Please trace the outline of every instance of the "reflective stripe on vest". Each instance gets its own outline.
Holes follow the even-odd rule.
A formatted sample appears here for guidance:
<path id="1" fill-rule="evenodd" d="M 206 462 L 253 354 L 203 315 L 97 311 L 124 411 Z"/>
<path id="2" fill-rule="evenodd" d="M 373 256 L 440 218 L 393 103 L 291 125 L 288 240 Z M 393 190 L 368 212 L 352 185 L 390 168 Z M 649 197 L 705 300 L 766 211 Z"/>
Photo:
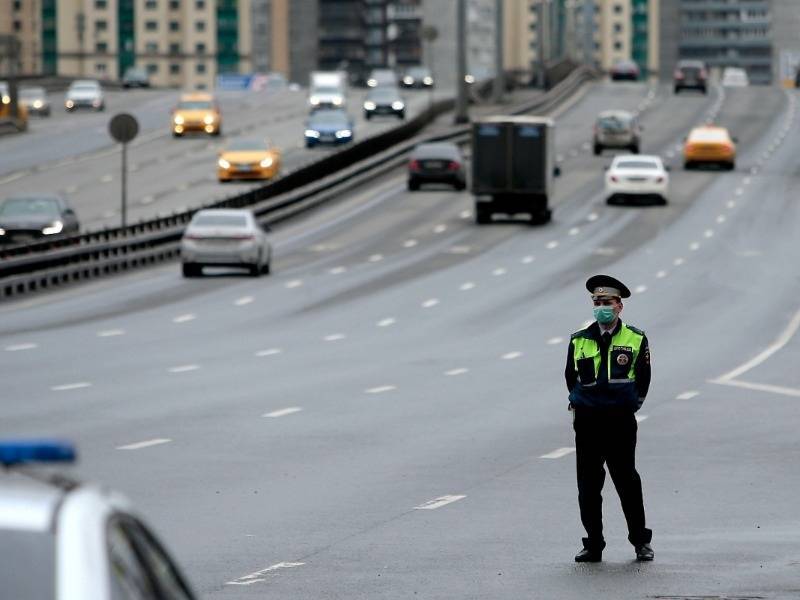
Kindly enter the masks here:
<path id="1" fill-rule="evenodd" d="M 620 329 L 612 338 L 608 349 L 606 377 L 609 383 L 631 383 L 635 381 L 635 371 L 634 366 L 639 354 L 644 336 L 622 323 Z M 600 345 L 595 339 L 577 334 L 572 339 L 574 349 L 573 362 L 575 370 L 579 373 L 579 381 L 585 387 L 590 387 L 596 385 L 601 364 Z M 582 381 L 578 360 L 591 358 L 594 366 L 594 381 Z M 614 361 L 618 368 L 614 378 L 612 378 L 612 357 L 616 353 L 617 357 Z M 621 371 L 623 367 L 627 367 L 627 371 Z"/>

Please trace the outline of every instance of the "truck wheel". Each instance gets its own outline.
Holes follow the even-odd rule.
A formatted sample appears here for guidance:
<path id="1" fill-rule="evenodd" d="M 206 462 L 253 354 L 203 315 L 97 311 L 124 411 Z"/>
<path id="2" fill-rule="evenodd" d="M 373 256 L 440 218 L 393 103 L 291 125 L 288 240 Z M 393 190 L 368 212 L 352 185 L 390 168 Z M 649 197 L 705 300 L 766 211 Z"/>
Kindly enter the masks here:
<path id="1" fill-rule="evenodd" d="M 184 277 L 188 278 L 200 276 L 202 272 L 199 265 L 192 263 L 184 263 L 182 266 L 182 273 Z"/>
<path id="2" fill-rule="evenodd" d="M 480 207 L 476 207 L 475 214 L 476 224 L 487 224 L 491 222 L 491 212 L 488 210 Z"/>
<path id="3" fill-rule="evenodd" d="M 594 145 L 593 151 L 594 155 L 600 155 L 602 151 L 602 146 L 598 145 Z"/>
<path id="4" fill-rule="evenodd" d="M 409 179 L 407 183 L 407 189 L 410 191 L 416 191 L 420 189 L 420 185 L 419 181 L 413 179 Z"/>
<path id="5" fill-rule="evenodd" d="M 545 209 L 538 212 L 531 213 L 530 216 L 531 220 L 530 221 L 531 225 L 540 225 L 548 223 L 551 219 L 552 215 L 552 211 L 549 209 Z"/>

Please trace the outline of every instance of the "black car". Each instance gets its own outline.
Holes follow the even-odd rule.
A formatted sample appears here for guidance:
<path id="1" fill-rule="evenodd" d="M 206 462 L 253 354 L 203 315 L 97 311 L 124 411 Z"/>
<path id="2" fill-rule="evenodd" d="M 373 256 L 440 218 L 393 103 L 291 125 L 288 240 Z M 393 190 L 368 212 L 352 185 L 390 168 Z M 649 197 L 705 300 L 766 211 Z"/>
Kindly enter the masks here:
<path id="1" fill-rule="evenodd" d="M 674 89 L 674 93 L 677 94 L 682 90 L 687 89 L 695 89 L 705 94 L 707 93 L 707 82 L 708 74 L 705 65 L 702 61 L 692 60 L 681 60 L 676 66 L 673 77 Z"/>
<path id="2" fill-rule="evenodd" d="M 401 119 L 405 119 L 405 103 L 396 87 L 381 87 L 371 89 L 363 105 L 365 118 L 369 120 L 376 115 L 394 115 Z"/>
<path id="3" fill-rule="evenodd" d="M 80 227 L 77 217 L 62 196 L 46 194 L 36 195 L 31 194 L 22 196 L 11 197 L 0 203 L 0 243 L 7 244 L 22 244 L 47 238 L 54 238 L 63 237 L 79 234 Z"/>
<path id="4" fill-rule="evenodd" d="M 427 67 L 421 66 L 409 67 L 401 80 L 401 84 L 405 87 L 412 88 L 431 88 L 434 84 L 434 80 L 430 71 Z"/>
<path id="5" fill-rule="evenodd" d="M 408 189 L 412 191 L 419 190 L 421 183 L 444 183 L 452 185 L 456 190 L 462 190 L 466 188 L 466 170 L 464 166 L 464 160 L 458 147 L 452 143 L 438 142 L 440 143 L 424 143 L 417 146 L 412 152 L 408 166 Z"/>
<path id="6" fill-rule="evenodd" d="M 319 144 L 341 144 L 353 141 L 354 133 L 353 121 L 343 109 L 319 109 L 311 113 L 306 123 L 306 128 L 304 134 L 306 147 L 310 148 Z"/>

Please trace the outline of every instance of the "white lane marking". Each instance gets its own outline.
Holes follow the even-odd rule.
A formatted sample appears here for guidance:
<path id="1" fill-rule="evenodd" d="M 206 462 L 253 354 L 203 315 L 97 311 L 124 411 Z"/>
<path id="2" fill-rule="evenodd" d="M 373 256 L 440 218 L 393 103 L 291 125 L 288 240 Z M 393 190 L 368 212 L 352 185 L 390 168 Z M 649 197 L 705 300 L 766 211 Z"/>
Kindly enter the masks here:
<path id="1" fill-rule="evenodd" d="M 661 279 L 666 277 L 667 276 L 667 272 L 665 270 L 661 270 L 656 273 L 656 278 Z"/>
<path id="2" fill-rule="evenodd" d="M 575 447 L 563 447 L 554 451 L 540 456 L 540 458 L 547 459 L 556 459 L 561 458 L 575 452 Z"/>
<path id="3" fill-rule="evenodd" d="M 403 247 L 408 248 L 412 248 L 418 245 L 418 241 L 415 239 L 409 239 L 403 243 Z"/>
<path id="4" fill-rule="evenodd" d="M 266 349 L 258 351 L 255 354 L 256 357 L 265 357 L 277 355 L 282 353 L 282 349 L 278 348 L 269 348 L 271 349 Z"/>
<path id="5" fill-rule="evenodd" d="M 26 176 L 32 173 L 32 171 L 23 171 L 10 175 L 0 179 L 0 184 L 8 183 Z"/>
<path id="6" fill-rule="evenodd" d="M 563 162 L 565 157 L 564 156 L 563 154 L 557 154 L 556 158 L 556 162 Z"/>
<path id="7" fill-rule="evenodd" d="M 176 187 L 177 192 L 178 191 L 182 191 L 181 192 L 185 191 L 189 189 L 189 184 L 185 182 L 180 184 Z"/>
<path id="8" fill-rule="evenodd" d="M 477 285 L 473 282 L 465 282 L 459 287 L 460 291 L 468 291 L 474 289 Z"/>
<path id="9" fill-rule="evenodd" d="M 699 392 L 695 390 L 688 390 L 690 391 L 683 392 L 677 395 L 676 398 L 678 400 L 688 400 L 693 398 L 699 395 Z"/>
<path id="10" fill-rule="evenodd" d="M 560 242 L 553 240 L 555 241 L 548 242 L 546 246 L 547 249 L 554 249 L 558 247 L 559 243 Z"/>
<path id="11" fill-rule="evenodd" d="M 711 229 L 708 229 L 704 231 L 704 237 L 709 238 L 713 237 L 714 233 L 715 232 Z"/>
<path id="12" fill-rule="evenodd" d="M 370 394 L 379 394 L 387 392 L 397 390 L 396 386 L 392 385 L 385 385 L 366 389 L 363 393 Z"/>
<path id="13" fill-rule="evenodd" d="M 518 351 L 512 351 L 501 356 L 502 361 L 503 360 L 513 360 L 519 358 L 523 355 L 523 353 Z"/>
<path id="14" fill-rule="evenodd" d="M 502 268 L 497 268 L 493 270 L 492 275 L 495 276 L 502 276 L 506 274 L 507 273 L 507 269 L 500 267 Z"/>
<path id="15" fill-rule="evenodd" d="M 755 357 L 729 372 L 724 374 L 716 379 L 713 383 L 719 383 L 732 380 L 749 371 L 764 362 L 781 349 L 790 341 L 800 327 L 800 309 L 794 315 L 785 329 L 780 334 L 773 343 Z"/>
<path id="16" fill-rule="evenodd" d="M 749 177 L 745 177 L 743 180 L 743 185 L 749 185 L 751 182 L 751 178 Z"/>
<path id="17" fill-rule="evenodd" d="M 146 195 L 140 199 L 140 203 L 143 205 L 148 205 L 154 202 L 156 198 L 152 195 Z"/>
<path id="18" fill-rule="evenodd" d="M 168 438 L 158 438 L 135 443 L 119 446 L 115 449 L 120 450 L 136 450 L 163 444 L 170 443 L 172 440 Z"/>
<path id="19" fill-rule="evenodd" d="M 465 210 L 460 213 L 460 217 L 463 219 L 468 219 L 472 217 L 472 211 L 468 210 Z"/>
<path id="20" fill-rule="evenodd" d="M 196 315 L 191 313 L 187 313 L 174 318 L 173 322 L 177 324 L 188 322 L 196 319 Z"/>
<path id="21" fill-rule="evenodd" d="M 329 271 L 330 274 L 335 275 L 341 274 L 347 271 L 346 267 L 342 266 L 336 266 L 338 267 L 331 268 Z"/>
<path id="22" fill-rule="evenodd" d="M 529 255 L 524 257 L 519 261 L 523 264 L 529 264 L 533 262 L 534 262 L 535 258 L 534 256 Z"/>
<path id="23" fill-rule="evenodd" d="M 693 242 L 689 245 L 689 249 L 692 251 L 695 251 L 699 249 L 700 248 L 700 244 L 697 242 Z"/>
<path id="24" fill-rule="evenodd" d="M 431 298 L 423 302 L 421 305 L 424 308 L 431 308 L 439 304 L 439 300 L 435 298 Z"/>
<path id="25" fill-rule="evenodd" d="M 396 323 L 396 319 L 392 317 L 389 317 L 378 321 L 376 325 L 379 327 L 387 327 L 392 325 Z"/>
<path id="26" fill-rule="evenodd" d="M 719 224 L 725 223 L 726 219 L 725 215 L 719 215 L 718 217 L 717 215 L 716 222 Z"/>
<path id="27" fill-rule="evenodd" d="M 617 253 L 616 248 L 610 247 L 599 247 L 593 250 L 593 254 L 604 256 L 612 256 Z"/>
<path id="28" fill-rule="evenodd" d="M 370 256 L 369 255 L 368 261 L 372 263 L 378 262 L 382 260 L 384 258 L 382 254 L 374 254 Z"/>
<path id="29" fill-rule="evenodd" d="M 286 283 L 285 286 L 286 288 L 291 289 L 299 287 L 303 285 L 303 281 L 298 279 L 296 280 L 292 280 Z"/>
<path id="30" fill-rule="evenodd" d="M 738 380 L 711 380 L 710 383 L 730 386 L 757 391 L 761 391 L 795 397 L 800 397 L 800 389 L 768 384 L 755 383 Z"/>
<path id="31" fill-rule="evenodd" d="M 580 233 L 580 229 L 577 227 L 573 227 L 568 231 L 568 235 L 573 236 L 577 235 Z"/>
<path id="32" fill-rule="evenodd" d="M 78 186 L 74 185 L 72 185 L 65 188 L 65 192 L 68 194 L 70 194 L 74 193 L 78 190 Z"/>
<path id="33" fill-rule="evenodd" d="M 635 418 L 638 424 L 639 423 L 645 421 L 649 417 L 646 415 L 636 415 Z"/>
<path id="34" fill-rule="evenodd" d="M 125 334 L 125 331 L 122 329 L 111 329 L 107 330 L 103 330 L 96 333 L 97 337 L 103 338 L 121 336 Z"/>
<path id="35" fill-rule="evenodd" d="M 733 209 L 736 205 L 735 201 L 731 200 L 726 203 L 726 207 L 729 209 Z"/>
<path id="36" fill-rule="evenodd" d="M 299 407 L 290 407 L 281 409 L 267 413 L 261 415 L 266 418 L 279 418 L 287 415 L 296 413 L 302 411 L 303 409 Z"/>
<path id="37" fill-rule="evenodd" d="M 466 245 L 456 245 L 448 249 L 448 252 L 452 254 L 457 254 L 462 255 L 471 253 L 471 247 Z"/>
<path id="38" fill-rule="evenodd" d="M 108 210 L 110 211 L 106 211 L 102 214 L 102 218 L 109 219 L 113 217 L 117 214 L 115 210 Z"/>
<path id="39" fill-rule="evenodd" d="M 181 365 L 169 368 L 168 371 L 171 373 L 182 373 L 194 371 L 200 369 L 199 365 L 193 364 L 189 364 L 185 365 Z"/>
<path id="40" fill-rule="evenodd" d="M 586 151 L 590 150 L 591 148 L 591 144 L 588 142 L 586 142 L 582 144 L 582 149 Z"/>
<path id="41" fill-rule="evenodd" d="M 560 344 L 564 341 L 564 337 L 555 337 L 548 339 L 546 343 L 549 345 L 555 345 Z"/>
<path id="42" fill-rule="evenodd" d="M 684 264 L 685 262 L 685 260 L 684 259 L 679 257 L 674 260 L 673 263 L 674 266 L 680 266 Z"/>
<path id="43" fill-rule="evenodd" d="M 447 230 L 447 226 L 444 224 L 440 224 L 435 227 L 433 231 L 437 234 L 445 232 Z"/>
<path id="44" fill-rule="evenodd" d="M 110 174 L 108 174 L 101 177 L 100 182 L 104 183 L 108 183 L 112 181 L 113 181 L 113 176 Z"/>
<path id="45" fill-rule="evenodd" d="M 228 582 L 226 582 L 226 585 L 249 585 L 260 582 L 266 581 L 265 575 L 269 574 L 282 569 L 294 568 L 302 566 L 306 563 L 298 562 L 282 562 L 270 566 L 261 570 Z"/>
<path id="46" fill-rule="evenodd" d="M 89 382 L 78 382 L 74 383 L 64 384 L 59 385 L 51 386 L 51 391 L 67 391 L 86 388 L 91 387 L 92 384 Z"/>
<path id="47" fill-rule="evenodd" d="M 587 218 L 588 221 L 592 222 L 598 220 L 599 216 L 598 214 L 593 212 L 594 213 L 589 214 Z"/>
<path id="48" fill-rule="evenodd" d="M 254 297 L 252 296 L 245 296 L 238 299 L 234 302 L 234 305 L 239 306 L 244 306 L 250 304 L 254 302 Z"/>
<path id="49" fill-rule="evenodd" d="M 634 293 L 640 294 L 646 292 L 647 290 L 647 286 L 645 285 L 639 285 L 634 289 Z"/>
<path id="50" fill-rule="evenodd" d="M 327 342 L 330 342 L 342 340 L 346 338 L 346 335 L 341 333 L 337 333 L 335 334 L 331 334 L 324 337 L 323 340 Z"/>
<path id="51" fill-rule="evenodd" d="M 461 375 L 466 373 L 470 370 L 466 368 L 456 368 L 444 372 L 445 377 L 446 376 L 454 376 Z"/>
<path id="52" fill-rule="evenodd" d="M 434 510 L 455 502 L 464 499 L 467 495 L 445 495 L 426 502 L 413 508 L 416 510 Z"/>
<path id="53" fill-rule="evenodd" d="M 33 343 L 22 343 L 20 344 L 10 345 L 5 348 L 6 351 L 12 352 L 29 350 L 37 348 L 39 344 Z"/>

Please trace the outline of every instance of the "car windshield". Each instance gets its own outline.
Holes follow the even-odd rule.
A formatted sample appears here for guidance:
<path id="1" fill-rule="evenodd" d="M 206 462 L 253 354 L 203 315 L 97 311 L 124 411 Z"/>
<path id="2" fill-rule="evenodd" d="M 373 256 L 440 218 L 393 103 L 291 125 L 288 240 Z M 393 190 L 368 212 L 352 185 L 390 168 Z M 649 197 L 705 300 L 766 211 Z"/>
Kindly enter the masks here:
<path id="1" fill-rule="evenodd" d="M 333 95 L 340 94 L 341 92 L 340 88 L 332 86 L 323 86 L 319 87 L 315 87 L 314 92 L 315 94 L 328 95 Z"/>
<path id="2" fill-rule="evenodd" d="M 416 68 L 411 68 L 408 70 L 408 74 L 413 77 L 423 77 L 428 75 L 430 71 L 426 68 L 418 67 Z"/>
<path id="3" fill-rule="evenodd" d="M 21 98 L 40 98 L 44 97 L 45 93 L 44 88 L 25 88 L 21 90 L 19 94 Z"/>
<path id="4" fill-rule="evenodd" d="M 32 215 L 46 215 L 56 217 L 60 214 L 58 201 L 52 198 L 36 198 L 20 197 L 18 198 L 10 198 L 0 205 L 0 217 L 22 217 Z"/>
<path id="5" fill-rule="evenodd" d="M 458 151 L 455 145 L 449 144 L 424 144 L 417 147 L 413 153 L 413 158 L 418 159 L 456 159 L 459 155 Z"/>
<path id="6" fill-rule="evenodd" d="M 177 107 L 180 110 L 213 110 L 213 104 L 211 101 L 203 100 L 186 100 L 184 101 L 180 101 Z"/>
<path id="7" fill-rule="evenodd" d="M 615 115 L 611 116 L 601 117 L 599 121 L 599 126 L 604 129 L 620 129 L 629 127 L 632 119 L 630 117 L 623 115 Z"/>
<path id="8" fill-rule="evenodd" d="M 657 169 L 658 165 L 655 161 L 633 160 L 623 160 L 625 161 L 620 161 L 616 164 L 616 168 L 621 169 Z"/>
<path id="9" fill-rule="evenodd" d="M 130 69 L 126 72 L 125 76 L 128 77 L 135 77 L 142 78 L 146 77 L 146 71 L 143 69 Z"/>
<path id="10" fill-rule="evenodd" d="M 336 124 L 347 125 L 347 119 L 342 113 L 333 111 L 319 111 L 313 115 L 310 122 L 314 124 Z"/>
<path id="11" fill-rule="evenodd" d="M 388 89 L 378 89 L 372 92 L 368 97 L 373 100 L 386 101 L 393 101 L 400 100 L 400 97 L 396 91 L 392 88 Z"/>
<path id="12" fill-rule="evenodd" d="M 98 86 L 92 85 L 76 85 L 71 87 L 71 91 L 76 92 L 96 93 L 99 89 Z"/>
<path id="13" fill-rule="evenodd" d="M 250 139 L 241 139 L 230 142 L 227 151 L 264 151 L 268 149 L 268 145 L 265 141 Z"/>
<path id="14" fill-rule="evenodd" d="M 0 554 L 3 558 L 0 562 L 0 576 L 3 598 L 32 598 L 54 600 L 56 591 L 55 572 L 55 539 L 51 532 L 0 529 Z"/>
<path id="15" fill-rule="evenodd" d="M 247 226 L 247 219 L 245 215 L 222 214 L 200 214 L 195 217 L 191 223 L 192 226 L 209 227 L 236 227 L 243 228 Z"/>
<path id="16" fill-rule="evenodd" d="M 690 136 L 691 141 L 696 142 L 724 142 L 728 141 L 728 135 L 726 131 L 722 130 L 707 130 L 695 132 Z"/>

